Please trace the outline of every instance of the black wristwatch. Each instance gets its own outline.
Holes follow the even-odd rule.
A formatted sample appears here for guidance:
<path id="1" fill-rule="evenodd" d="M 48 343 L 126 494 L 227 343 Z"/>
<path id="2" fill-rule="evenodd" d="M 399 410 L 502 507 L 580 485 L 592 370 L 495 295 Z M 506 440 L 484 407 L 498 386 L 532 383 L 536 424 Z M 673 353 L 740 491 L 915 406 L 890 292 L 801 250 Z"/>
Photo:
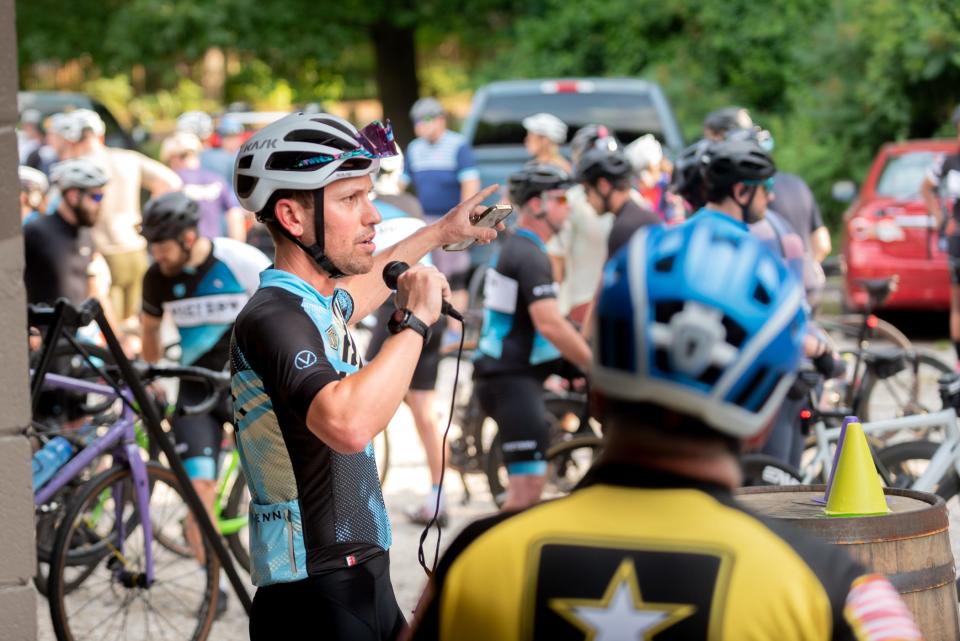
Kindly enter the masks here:
<path id="1" fill-rule="evenodd" d="M 417 317 L 408 309 L 397 309 L 391 316 L 387 326 L 391 334 L 397 334 L 405 329 L 409 328 L 420 334 L 425 342 L 429 341 L 430 333 L 430 327 Z"/>

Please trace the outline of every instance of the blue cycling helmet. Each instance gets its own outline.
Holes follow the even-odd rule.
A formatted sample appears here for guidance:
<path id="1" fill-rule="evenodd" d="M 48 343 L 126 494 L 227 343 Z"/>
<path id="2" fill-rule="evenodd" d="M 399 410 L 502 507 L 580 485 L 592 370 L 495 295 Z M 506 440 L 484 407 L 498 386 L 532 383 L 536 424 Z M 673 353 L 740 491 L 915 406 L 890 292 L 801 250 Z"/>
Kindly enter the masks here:
<path id="1" fill-rule="evenodd" d="M 643 228 L 606 264 L 597 310 L 594 352 L 594 387 L 608 397 L 625 401 L 653 403 L 694 417 L 719 432 L 740 439 L 756 435 L 769 423 L 792 383 L 801 354 L 806 319 L 802 306 L 803 288 L 780 260 L 732 220 L 719 216 L 698 216 L 682 226 Z"/>

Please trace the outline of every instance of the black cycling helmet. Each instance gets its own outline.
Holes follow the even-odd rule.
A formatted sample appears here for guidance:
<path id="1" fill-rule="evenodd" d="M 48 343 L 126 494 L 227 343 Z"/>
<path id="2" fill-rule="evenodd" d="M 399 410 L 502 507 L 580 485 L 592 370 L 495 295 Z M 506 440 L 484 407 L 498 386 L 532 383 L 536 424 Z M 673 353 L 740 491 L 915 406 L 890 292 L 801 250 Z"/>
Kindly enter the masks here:
<path id="1" fill-rule="evenodd" d="M 748 139 L 736 139 L 713 142 L 703 154 L 703 177 L 709 188 L 731 187 L 738 183 L 748 181 L 762 181 L 773 176 L 776 172 L 776 167 L 771 157 L 760 146 L 756 141 Z"/>
<path id="2" fill-rule="evenodd" d="M 701 139 L 683 150 L 677 158 L 674 167 L 671 179 L 671 191 L 681 196 L 696 210 L 706 204 L 702 174 L 703 154 L 709 147 L 711 143 L 706 139 Z"/>
<path id="3" fill-rule="evenodd" d="M 705 118 L 703 122 L 703 129 L 719 134 L 725 134 L 731 130 L 742 129 L 751 129 L 754 125 L 753 121 L 748 111 L 744 108 L 736 106 L 729 106 L 710 112 Z"/>
<path id="4" fill-rule="evenodd" d="M 598 145 L 598 141 L 604 141 L 599 143 L 601 147 L 612 150 L 620 147 L 620 144 L 612 131 L 604 125 L 590 124 L 582 127 L 576 131 L 570 143 L 570 149 L 571 157 L 576 164 L 587 149 Z"/>
<path id="5" fill-rule="evenodd" d="M 149 243 L 167 240 L 180 240 L 183 232 L 189 229 L 196 228 L 199 220 L 199 210 L 196 202 L 180 192 L 169 192 L 151 200 L 144 206 L 140 233 Z"/>
<path id="6" fill-rule="evenodd" d="M 599 178 L 605 178 L 618 188 L 626 185 L 629 178 L 633 173 L 633 168 L 626 155 L 621 148 L 609 149 L 596 146 L 585 151 L 580 158 L 576 168 L 576 181 L 582 183 L 595 184 Z"/>
<path id="7" fill-rule="evenodd" d="M 525 205 L 528 201 L 546 191 L 569 188 L 574 184 L 570 175 L 560 167 L 547 163 L 529 162 L 522 169 L 508 177 L 508 189 L 510 200 L 518 207 Z"/>

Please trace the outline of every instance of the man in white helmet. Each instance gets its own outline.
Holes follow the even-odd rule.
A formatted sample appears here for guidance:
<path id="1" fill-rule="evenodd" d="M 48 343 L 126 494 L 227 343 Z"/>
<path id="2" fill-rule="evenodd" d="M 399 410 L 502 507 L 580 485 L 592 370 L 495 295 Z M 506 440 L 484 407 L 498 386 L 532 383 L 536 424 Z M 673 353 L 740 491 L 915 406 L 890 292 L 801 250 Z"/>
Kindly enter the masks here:
<path id="1" fill-rule="evenodd" d="M 153 197 L 182 188 L 182 181 L 172 170 L 136 151 L 107 147 L 104 143 L 105 126 L 101 118 L 90 109 L 77 109 L 65 114 L 66 118 L 60 121 L 59 133 L 69 143 L 61 154 L 62 158 L 88 157 L 102 167 L 109 179 L 105 189 L 99 218 L 92 231 L 96 249 L 103 255 L 110 269 L 112 283 L 110 293 L 112 305 L 120 321 L 129 329 L 136 327 L 141 304 L 142 280 L 148 266 L 145 244 L 137 229 L 141 219 L 140 201 L 142 188 L 148 189 Z"/>
<path id="2" fill-rule="evenodd" d="M 572 172 L 570 163 L 560 154 L 559 147 L 566 142 L 568 128 L 566 124 L 555 115 L 547 113 L 537 113 L 523 119 L 522 124 L 527 133 L 523 145 L 537 163 L 556 165 L 568 173 Z"/>
<path id="3" fill-rule="evenodd" d="M 391 129 L 375 122 L 361 131 L 336 115 L 300 113 L 288 116 L 260 130 L 239 150 L 234 183 L 241 205 L 266 223 L 276 245 L 275 266 L 261 273 L 260 287 L 236 319 L 231 350 L 232 388 L 237 438 L 251 494 L 251 577 L 258 587 L 250 620 L 251 640 L 299 637 L 308 626 L 322 626 L 328 639 L 375 640 L 396 638 L 406 626 L 389 581 L 390 527 L 380 488 L 371 441 L 389 422 L 407 392 L 430 326 L 439 319 L 442 300 L 450 295 L 446 279 L 434 268 L 415 264 L 433 248 L 469 239 L 490 242 L 497 231 L 472 227 L 469 217 L 496 186 L 475 194 L 439 220 L 375 256 L 374 227 L 381 219 L 369 196 L 381 157 L 397 154 Z M 397 279 L 397 310 L 390 322 L 390 334 L 374 359 L 364 367 L 347 327 L 377 308 L 389 295 L 381 274 L 391 260 L 414 264 Z"/>

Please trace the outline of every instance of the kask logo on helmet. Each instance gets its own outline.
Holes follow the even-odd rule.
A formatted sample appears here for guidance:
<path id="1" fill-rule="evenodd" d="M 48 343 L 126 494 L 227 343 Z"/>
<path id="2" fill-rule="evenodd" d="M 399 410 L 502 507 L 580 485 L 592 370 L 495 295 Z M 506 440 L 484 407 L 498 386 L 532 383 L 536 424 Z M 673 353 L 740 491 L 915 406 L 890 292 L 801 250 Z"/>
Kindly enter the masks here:
<path id="1" fill-rule="evenodd" d="M 274 138 L 269 139 L 255 140 L 249 141 L 242 146 L 240 152 L 241 154 L 260 149 L 276 149 L 277 147 L 278 139 Z"/>

